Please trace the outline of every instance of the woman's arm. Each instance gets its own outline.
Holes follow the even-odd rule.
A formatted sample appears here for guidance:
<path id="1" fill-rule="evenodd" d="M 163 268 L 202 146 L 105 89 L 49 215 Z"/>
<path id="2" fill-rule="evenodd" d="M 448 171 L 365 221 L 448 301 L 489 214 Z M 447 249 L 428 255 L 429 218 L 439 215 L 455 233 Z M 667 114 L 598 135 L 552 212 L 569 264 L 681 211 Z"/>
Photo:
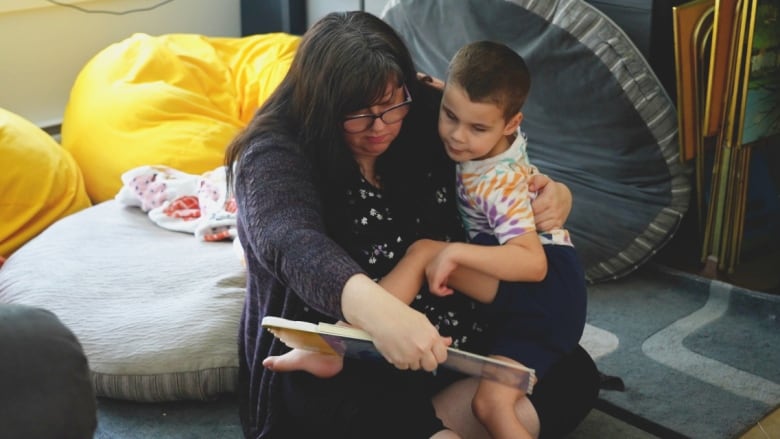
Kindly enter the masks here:
<path id="1" fill-rule="evenodd" d="M 319 312 L 340 319 L 344 319 L 341 307 L 341 291 L 349 278 L 363 271 L 359 265 L 335 242 L 326 235 L 319 194 L 315 186 L 308 161 L 297 150 L 291 140 L 281 136 L 263 136 L 249 145 L 237 165 L 234 183 L 239 219 L 246 233 L 242 240 L 247 252 L 247 258 L 253 257 L 261 266 L 292 291 L 307 305 Z"/>
<path id="2" fill-rule="evenodd" d="M 432 371 L 447 358 L 447 348 L 451 342 L 450 337 L 441 337 L 425 315 L 411 308 L 364 275 L 355 275 L 346 283 L 342 297 L 344 312 L 349 322 L 371 334 L 374 343 L 387 360 L 399 369 L 425 370 Z"/>
<path id="3" fill-rule="evenodd" d="M 532 204 L 537 230 L 544 231 L 548 231 L 563 227 L 571 211 L 572 205 L 572 194 L 568 187 L 562 183 L 554 181 L 544 174 L 534 174 L 529 181 L 529 191 L 538 193 Z"/>

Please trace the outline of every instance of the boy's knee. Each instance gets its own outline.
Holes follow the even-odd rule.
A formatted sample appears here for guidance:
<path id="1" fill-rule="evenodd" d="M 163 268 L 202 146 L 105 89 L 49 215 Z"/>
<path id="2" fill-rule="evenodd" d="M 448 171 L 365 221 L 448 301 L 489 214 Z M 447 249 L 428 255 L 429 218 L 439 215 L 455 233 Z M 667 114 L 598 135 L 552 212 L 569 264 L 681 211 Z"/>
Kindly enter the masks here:
<path id="1" fill-rule="evenodd" d="M 0 363 L 0 406 L 7 408 L 0 412 L 0 424 L 10 437 L 63 438 L 92 438 L 97 423 L 96 400 L 89 374 L 88 363 L 81 346 L 73 333 L 52 313 L 42 309 L 25 306 L 0 304 L 0 350 L 3 354 Z"/>
<path id="2" fill-rule="evenodd" d="M 482 423 L 486 423 L 504 409 L 504 410 L 514 405 L 506 401 L 502 401 L 490 392 L 479 390 L 475 394 L 471 402 L 472 411 L 475 417 Z"/>

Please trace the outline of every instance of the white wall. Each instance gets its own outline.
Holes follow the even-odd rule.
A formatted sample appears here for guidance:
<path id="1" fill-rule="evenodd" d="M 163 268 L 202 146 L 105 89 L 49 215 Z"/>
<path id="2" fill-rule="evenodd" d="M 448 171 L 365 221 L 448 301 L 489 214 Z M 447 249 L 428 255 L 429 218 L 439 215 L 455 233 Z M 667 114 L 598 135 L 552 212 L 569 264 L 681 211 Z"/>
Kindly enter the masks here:
<path id="1" fill-rule="evenodd" d="M 74 80 L 85 63 L 100 50 L 137 32 L 142 32 L 157 35 L 167 33 L 195 33 L 212 36 L 240 37 L 240 0 L 174 0 L 153 10 L 116 15 L 101 13 L 88 13 L 49 3 L 43 0 L 0 0 L 0 107 L 16 113 L 43 127 L 59 124 Z M 65 0 L 62 2 L 93 10 L 108 10 L 118 12 L 150 7 L 159 4 L 161 0 Z"/>

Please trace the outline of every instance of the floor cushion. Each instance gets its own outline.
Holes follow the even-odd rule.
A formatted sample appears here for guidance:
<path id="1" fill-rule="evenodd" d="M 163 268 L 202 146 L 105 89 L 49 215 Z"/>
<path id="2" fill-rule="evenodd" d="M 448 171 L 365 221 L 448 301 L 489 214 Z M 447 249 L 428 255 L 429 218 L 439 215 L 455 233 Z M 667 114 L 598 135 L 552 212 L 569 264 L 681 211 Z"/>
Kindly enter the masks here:
<path id="1" fill-rule="evenodd" d="M 204 400 L 235 391 L 238 371 L 237 338 L 239 320 L 245 296 L 245 270 L 230 241 L 206 242 L 188 233 L 174 232 L 156 225 L 140 208 L 124 206 L 114 199 L 122 185 L 122 173 L 141 166 L 162 165 L 197 176 L 222 166 L 225 148 L 285 75 L 300 37 L 279 33 L 237 38 L 214 38 L 188 34 L 153 36 L 138 33 L 101 51 L 79 72 L 63 120 L 61 151 L 74 158 L 73 169 L 83 171 L 82 198 L 97 204 L 55 222 L 9 257 L 0 270 L 0 302 L 42 307 L 56 314 L 79 337 L 89 362 L 92 381 L 98 396 L 139 401 Z"/>
<path id="2" fill-rule="evenodd" d="M 88 359 L 93 383 L 98 396 L 140 401 L 193 400 L 209 399 L 236 389 L 238 363 L 237 346 L 238 323 L 245 295 L 245 271 L 230 242 L 204 242 L 187 233 L 174 232 L 157 226 L 137 207 L 124 207 L 116 201 L 109 200 L 59 220 L 12 255 L 0 270 L 0 303 L 13 303 L 44 308 L 56 314 L 77 336 Z"/>
<path id="3" fill-rule="evenodd" d="M 120 175 L 129 169 L 146 165 L 165 165 L 191 174 L 200 174 L 223 164 L 225 148 L 286 73 L 299 40 L 297 36 L 275 33 L 236 38 L 220 38 L 189 34 L 171 34 L 155 36 L 138 33 L 107 47 L 98 53 L 82 68 L 73 85 L 62 123 L 62 145 L 70 151 L 81 166 L 89 195 L 95 203 L 111 199 L 121 187 Z"/>
<path id="4" fill-rule="evenodd" d="M 587 279 L 592 283 L 619 278 L 626 275 L 648 260 L 672 237 L 688 207 L 690 192 L 689 174 L 679 157 L 676 109 L 652 69 L 623 31 L 601 12 L 582 0 L 460 0 L 390 0 L 383 13 L 383 18 L 398 30 L 409 46 L 419 70 L 444 79 L 449 58 L 466 43 L 479 40 L 502 41 L 524 56 L 531 73 L 530 93 L 524 108 L 523 129 L 528 136 L 528 153 L 532 162 L 555 179 L 566 183 L 573 193 L 574 204 L 567 226 L 585 266 Z"/>
<path id="5" fill-rule="evenodd" d="M 0 257 L 6 257 L 58 219 L 90 206 L 91 204 L 86 192 L 82 174 L 79 167 L 69 152 L 61 147 L 51 136 L 26 119 L 10 111 L 0 108 L 0 155 L 6 165 L 0 175 L 0 185 L 2 192 L 0 199 Z"/>

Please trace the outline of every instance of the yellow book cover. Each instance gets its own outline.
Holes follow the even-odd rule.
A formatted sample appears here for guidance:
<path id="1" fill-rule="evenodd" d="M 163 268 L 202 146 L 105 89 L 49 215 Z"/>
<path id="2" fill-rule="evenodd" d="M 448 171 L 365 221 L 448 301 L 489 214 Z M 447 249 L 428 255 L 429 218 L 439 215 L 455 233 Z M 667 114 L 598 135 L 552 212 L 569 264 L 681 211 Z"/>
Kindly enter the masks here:
<path id="1" fill-rule="evenodd" d="M 699 77 L 702 67 L 698 54 L 701 48 L 701 39 L 707 31 L 705 20 L 713 13 L 715 0 L 696 0 L 673 8 L 673 32 L 675 43 L 675 58 L 677 89 L 677 103 L 680 149 L 681 157 L 684 161 L 693 159 L 701 148 L 702 131 L 701 127 L 702 115 L 699 106 L 701 98 L 704 94 L 704 90 L 699 90 L 704 86 L 699 81 Z"/>

